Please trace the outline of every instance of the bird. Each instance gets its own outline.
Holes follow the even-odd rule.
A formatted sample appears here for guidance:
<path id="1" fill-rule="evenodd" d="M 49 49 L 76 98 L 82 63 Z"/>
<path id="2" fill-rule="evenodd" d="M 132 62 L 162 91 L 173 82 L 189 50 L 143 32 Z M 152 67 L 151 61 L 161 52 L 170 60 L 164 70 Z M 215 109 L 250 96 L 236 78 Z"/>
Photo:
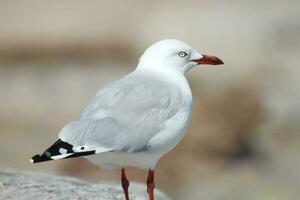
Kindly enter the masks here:
<path id="1" fill-rule="evenodd" d="M 126 200 L 129 200 L 129 183 L 125 171 L 125 167 L 134 167 L 148 171 L 147 183 L 147 192 L 150 200 L 154 200 L 154 170 L 159 159 L 174 148 L 182 139 L 186 132 L 190 122 L 192 110 L 192 93 L 186 75 L 194 67 L 200 65 L 220 65 L 225 63 L 217 57 L 199 53 L 191 46 L 181 41 L 174 39 L 164 39 L 153 44 L 145 50 L 139 61 L 135 70 L 127 75 L 104 86 L 92 97 L 78 119 L 66 124 L 59 133 L 56 142 L 42 153 L 32 157 L 30 162 L 35 163 L 84 156 L 93 163 L 105 169 L 121 169 L 121 183 Z"/>

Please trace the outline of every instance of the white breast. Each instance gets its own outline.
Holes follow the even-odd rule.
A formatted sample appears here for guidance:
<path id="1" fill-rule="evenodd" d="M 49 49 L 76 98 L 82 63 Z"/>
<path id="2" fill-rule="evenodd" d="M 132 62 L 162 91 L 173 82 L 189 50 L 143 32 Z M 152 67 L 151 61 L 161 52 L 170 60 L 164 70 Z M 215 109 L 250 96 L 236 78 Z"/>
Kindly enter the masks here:
<path id="1" fill-rule="evenodd" d="M 175 71 L 173 73 L 169 71 L 168 74 L 160 73 L 160 75 L 172 85 L 177 85 L 180 89 L 183 100 L 183 105 L 174 116 L 167 121 L 164 125 L 161 132 L 154 136 L 149 142 L 149 146 L 151 147 L 149 151 L 157 153 L 161 156 L 168 152 L 176 146 L 181 140 L 185 134 L 189 124 L 191 118 L 192 108 L 192 96 L 190 88 L 188 83 L 186 79 L 182 74 Z"/>

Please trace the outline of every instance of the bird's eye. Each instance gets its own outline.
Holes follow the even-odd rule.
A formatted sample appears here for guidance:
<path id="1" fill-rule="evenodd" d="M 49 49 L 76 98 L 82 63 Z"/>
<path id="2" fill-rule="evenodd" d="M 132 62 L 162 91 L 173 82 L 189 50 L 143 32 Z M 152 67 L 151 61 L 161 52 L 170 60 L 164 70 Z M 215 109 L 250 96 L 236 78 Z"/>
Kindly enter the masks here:
<path id="1" fill-rule="evenodd" d="M 180 52 L 178 53 L 179 57 L 183 57 L 182 58 L 187 56 L 188 54 L 185 52 Z"/>

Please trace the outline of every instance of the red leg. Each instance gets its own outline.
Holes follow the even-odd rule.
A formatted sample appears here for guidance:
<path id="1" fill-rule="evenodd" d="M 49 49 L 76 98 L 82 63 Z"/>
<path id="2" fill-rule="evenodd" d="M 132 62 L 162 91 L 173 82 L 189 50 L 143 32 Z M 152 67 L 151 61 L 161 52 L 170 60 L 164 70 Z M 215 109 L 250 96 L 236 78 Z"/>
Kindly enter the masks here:
<path id="1" fill-rule="evenodd" d="M 125 173 L 125 169 L 123 167 L 121 170 L 121 179 L 122 187 L 124 192 L 125 198 L 127 200 L 129 200 L 129 196 L 128 192 L 129 182 L 127 178 Z"/>
<path id="2" fill-rule="evenodd" d="M 154 170 L 149 169 L 148 173 L 147 184 L 147 191 L 149 196 L 149 200 L 154 200 L 154 186 L 155 188 L 154 179 Z"/>

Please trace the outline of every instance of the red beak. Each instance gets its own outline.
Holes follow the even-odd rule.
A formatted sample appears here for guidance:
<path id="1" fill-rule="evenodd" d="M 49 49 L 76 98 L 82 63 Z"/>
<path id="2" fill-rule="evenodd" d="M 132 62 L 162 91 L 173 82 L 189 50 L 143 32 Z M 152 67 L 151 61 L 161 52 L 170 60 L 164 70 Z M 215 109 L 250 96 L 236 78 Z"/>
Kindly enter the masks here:
<path id="1" fill-rule="evenodd" d="M 201 55 L 204 56 L 200 59 L 194 60 L 193 61 L 200 65 L 201 64 L 216 65 L 220 65 L 225 63 L 220 59 L 214 56 L 206 55 Z"/>

